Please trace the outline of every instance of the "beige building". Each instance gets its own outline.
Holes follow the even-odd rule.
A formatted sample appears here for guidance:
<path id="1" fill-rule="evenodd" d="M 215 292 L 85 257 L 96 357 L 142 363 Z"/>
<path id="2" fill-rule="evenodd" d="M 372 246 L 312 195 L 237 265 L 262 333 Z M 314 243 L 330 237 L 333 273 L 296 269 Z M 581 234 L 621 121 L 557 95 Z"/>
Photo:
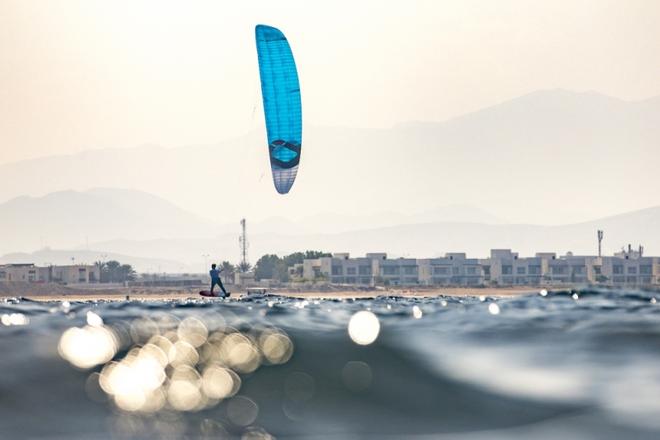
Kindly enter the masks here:
<path id="1" fill-rule="evenodd" d="M 600 259 L 596 258 L 595 270 L 600 283 L 610 286 L 635 286 L 640 287 L 660 284 L 660 257 L 649 257 L 639 256 L 632 258 L 622 257 L 603 257 Z"/>
<path id="2" fill-rule="evenodd" d="M 388 259 L 386 253 L 369 253 L 365 257 L 351 258 L 348 253 L 336 253 L 331 257 L 323 257 L 316 259 L 308 259 L 303 261 L 303 278 L 309 281 L 325 281 L 335 284 L 350 284 L 370 286 L 375 284 L 396 285 L 415 285 L 419 283 L 417 260 L 401 258 L 397 259 Z"/>
<path id="3" fill-rule="evenodd" d="M 0 266 L 0 282 L 36 282 L 45 283 L 52 282 L 68 284 L 93 283 L 98 283 L 100 280 L 100 267 L 93 265 L 78 265 L 56 266 L 39 267 L 32 264 L 8 264 Z"/>
<path id="4" fill-rule="evenodd" d="M 9 264 L 5 265 L 0 265 L 0 282 L 49 282 L 49 275 L 48 268 L 44 267 L 37 267 L 33 264 Z"/>
<path id="5" fill-rule="evenodd" d="M 562 257 L 550 252 L 537 253 L 532 257 L 521 258 L 518 253 L 507 249 L 492 249 L 488 259 L 467 258 L 466 253 L 447 253 L 444 257 L 423 259 L 401 258 L 389 259 L 385 253 L 372 253 L 362 257 L 352 259 L 348 253 L 337 253 L 330 257 L 304 260 L 302 267 L 302 278 L 308 281 L 326 282 L 334 284 L 408 286 L 420 285 L 426 286 L 556 286 L 582 284 L 639 287 L 660 285 L 660 257 L 644 257 L 641 247 L 639 251 L 627 250 L 609 257 L 579 256 L 568 253 Z M 300 274 L 300 267 L 291 269 Z"/>
<path id="6" fill-rule="evenodd" d="M 429 286 L 432 285 L 438 285 L 475 286 L 484 284 L 484 271 L 478 259 L 471 258 L 467 258 L 465 253 L 447 253 L 444 257 L 440 258 L 426 259 L 418 259 L 419 277 L 420 284 Z"/>

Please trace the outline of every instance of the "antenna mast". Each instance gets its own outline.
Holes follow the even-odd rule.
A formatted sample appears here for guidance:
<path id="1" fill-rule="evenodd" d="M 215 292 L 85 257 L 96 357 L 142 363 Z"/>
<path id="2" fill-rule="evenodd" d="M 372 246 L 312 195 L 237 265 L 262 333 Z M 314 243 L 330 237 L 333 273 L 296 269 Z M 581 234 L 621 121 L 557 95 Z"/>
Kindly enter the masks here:
<path id="1" fill-rule="evenodd" d="M 246 219 L 244 218 L 240 220 L 241 230 L 241 234 L 239 238 L 239 243 L 241 251 L 241 259 L 240 263 L 239 268 L 241 272 L 247 272 L 249 265 L 248 261 L 247 252 L 249 245 L 247 238 L 246 227 Z"/>
<path id="2" fill-rule="evenodd" d="M 599 259 L 602 255 L 602 251 L 601 253 L 602 247 L 601 249 L 602 241 L 604 236 L 604 232 L 603 230 L 599 230 L 597 231 L 598 243 L 598 255 Z"/>

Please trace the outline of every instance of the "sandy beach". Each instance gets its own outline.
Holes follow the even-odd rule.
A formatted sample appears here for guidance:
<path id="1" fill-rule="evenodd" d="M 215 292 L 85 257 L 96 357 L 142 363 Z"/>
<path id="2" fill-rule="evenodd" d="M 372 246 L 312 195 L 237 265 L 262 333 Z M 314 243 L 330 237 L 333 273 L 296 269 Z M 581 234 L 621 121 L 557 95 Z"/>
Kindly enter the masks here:
<path id="1" fill-rule="evenodd" d="M 22 297 L 37 301 L 96 301 L 100 300 L 115 301 L 125 301 L 127 297 L 132 300 L 158 301 L 163 300 L 178 300 L 190 298 L 200 298 L 199 291 L 202 287 L 157 287 L 85 286 L 65 286 L 54 284 L 43 284 L 13 283 L 11 284 L 0 284 L 0 297 Z M 277 288 L 278 289 L 244 288 L 236 290 L 229 288 L 233 298 L 239 298 L 251 292 L 267 291 L 269 293 L 291 297 L 318 299 L 325 298 L 371 298 L 379 296 L 432 297 L 444 295 L 449 296 L 490 296 L 503 297 L 529 294 L 538 292 L 541 288 L 529 286 L 503 287 L 504 288 L 464 287 L 430 288 L 413 288 L 389 289 L 381 288 L 366 290 L 353 290 L 337 288 L 330 290 L 312 290 Z"/>

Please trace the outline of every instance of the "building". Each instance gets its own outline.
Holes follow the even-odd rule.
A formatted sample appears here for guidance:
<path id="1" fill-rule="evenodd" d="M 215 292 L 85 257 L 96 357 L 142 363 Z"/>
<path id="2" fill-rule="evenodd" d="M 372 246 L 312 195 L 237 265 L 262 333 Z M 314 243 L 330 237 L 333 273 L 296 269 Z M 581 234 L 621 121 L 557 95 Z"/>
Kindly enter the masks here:
<path id="1" fill-rule="evenodd" d="M 412 258 L 404 258 L 390 259 L 385 258 L 372 260 L 375 276 L 374 283 L 389 286 L 411 286 L 419 284 L 419 270 L 417 260 Z"/>
<path id="2" fill-rule="evenodd" d="M 540 252 L 531 257 L 523 257 L 509 249 L 492 249 L 489 257 L 484 259 L 468 258 L 465 253 L 447 253 L 444 257 L 419 259 L 409 258 L 388 258 L 386 253 L 368 253 L 365 257 L 351 258 L 348 253 L 337 253 L 330 257 L 303 260 L 302 267 L 291 268 L 291 273 L 301 274 L 305 281 L 364 286 L 382 285 L 387 286 L 556 286 L 582 284 L 610 286 L 642 287 L 660 285 L 660 257 L 643 257 L 642 247 L 638 250 L 628 249 L 609 257 L 577 256 L 571 253 L 561 256 L 551 252 Z"/>
<path id="3" fill-rule="evenodd" d="M 336 253 L 331 257 L 323 257 L 316 259 L 307 259 L 303 261 L 302 275 L 305 280 L 318 282 L 323 281 L 335 284 L 346 284 L 368 286 L 377 284 L 388 285 L 418 285 L 419 281 L 417 260 L 409 258 L 388 259 L 386 253 L 369 253 L 365 257 L 351 258 L 348 253 Z"/>
<path id="4" fill-rule="evenodd" d="M 49 278 L 49 272 L 47 267 L 37 267 L 33 264 L 8 264 L 6 265 L 0 265 L 0 282 L 48 282 Z"/>
<path id="5" fill-rule="evenodd" d="M 375 275 L 379 274 L 378 261 L 386 259 L 386 254 L 369 254 L 365 257 L 359 258 L 350 258 L 349 253 L 337 253 L 330 257 L 321 257 L 317 259 L 307 259 L 303 261 L 302 273 L 303 279 L 310 281 L 325 281 L 335 284 L 344 284 L 373 285 L 375 281 Z"/>
<path id="6" fill-rule="evenodd" d="M 604 257 L 597 259 L 599 282 L 609 286 L 625 286 L 642 287 L 660 284 L 660 257 L 652 257 L 638 256 L 634 258 L 614 256 L 616 257 Z"/>
<path id="7" fill-rule="evenodd" d="M 430 285 L 447 286 L 453 285 L 458 286 L 470 286 L 483 285 L 485 275 L 483 267 L 478 259 L 472 258 L 467 258 L 465 253 L 447 253 L 443 258 L 423 259 L 417 260 L 419 271 L 420 284 L 430 286 Z"/>
<path id="8" fill-rule="evenodd" d="M 50 282 L 54 282 L 67 284 L 86 283 L 96 283 L 100 282 L 100 267 L 95 265 L 69 265 L 65 266 L 50 266 Z"/>
<path id="9" fill-rule="evenodd" d="M 0 265 L 0 282 L 33 282 L 46 283 L 51 282 L 67 284 L 94 283 L 100 282 L 100 267 L 93 265 L 76 265 L 39 267 L 27 262 L 26 264 L 14 264 Z"/>

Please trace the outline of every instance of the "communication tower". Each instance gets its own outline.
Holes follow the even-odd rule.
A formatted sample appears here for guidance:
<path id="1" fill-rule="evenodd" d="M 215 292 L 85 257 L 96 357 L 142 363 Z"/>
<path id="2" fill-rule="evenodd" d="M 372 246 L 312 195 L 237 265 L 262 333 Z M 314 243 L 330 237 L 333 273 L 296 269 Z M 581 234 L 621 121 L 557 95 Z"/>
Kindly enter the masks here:
<path id="1" fill-rule="evenodd" d="M 248 259 L 247 253 L 249 245 L 247 238 L 246 227 L 246 219 L 244 218 L 240 220 L 241 230 L 241 234 L 239 238 L 239 243 L 241 251 L 241 260 L 239 266 L 240 272 L 246 272 L 249 270 L 250 266 Z"/>
<path id="2" fill-rule="evenodd" d="M 602 250 L 601 245 L 602 247 L 602 241 L 604 236 L 604 232 L 603 230 L 599 230 L 597 231 L 598 243 L 598 257 L 600 258 L 602 255 Z"/>

